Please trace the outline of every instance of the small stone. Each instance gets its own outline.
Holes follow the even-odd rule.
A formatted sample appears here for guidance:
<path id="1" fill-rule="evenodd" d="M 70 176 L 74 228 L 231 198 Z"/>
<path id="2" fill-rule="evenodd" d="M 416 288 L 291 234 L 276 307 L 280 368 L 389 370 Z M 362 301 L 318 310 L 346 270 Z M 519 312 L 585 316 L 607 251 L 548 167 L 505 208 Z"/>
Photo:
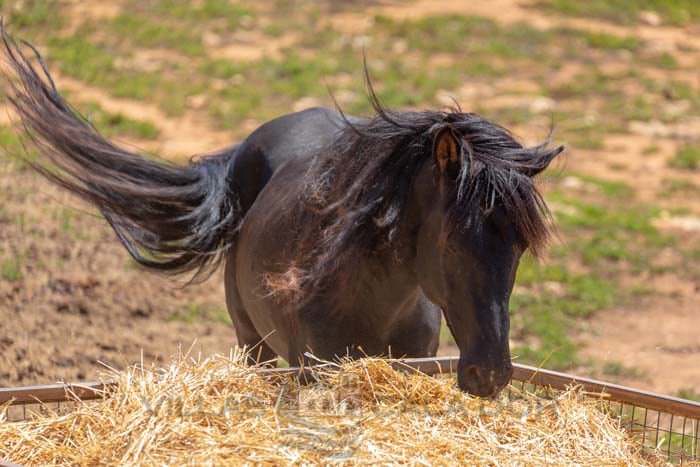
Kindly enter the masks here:
<path id="1" fill-rule="evenodd" d="M 691 107 L 691 102 L 685 99 L 667 103 L 663 107 L 664 113 L 667 117 L 674 118 L 682 116 L 686 114 L 690 111 Z"/>
<path id="2" fill-rule="evenodd" d="M 404 54 L 408 49 L 408 43 L 405 39 L 400 39 L 395 42 L 394 43 L 392 47 L 393 52 L 397 54 Z"/>
<path id="3" fill-rule="evenodd" d="M 544 96 L 540 96 L 533 100 L 530 105 L 529 108 L 530 111 L 535 114 L 540 114 L 549 112 L 553 111 L 556 106 L 556 102 L 552 99 Z"/>
<path id="4" fill-rule="evenodd" d="M 320 101 L 317 97 L 307 96 L 296 101 L 293 105 L 293 111 L 299 111 L 318 106 L 320 105 Z"/>
<path id="5" fill-rule="evenodd" d="M 334 92 L 334 96 L 338 103 L 343 104 L 347 104 L 352 102 L 356 99 L 357 95 L 356 93 L 350 90 L 346 89 L 341 89 L 336 92 Z"/>
<path id="6" fill-rule="evenodd" d="M 655 27 L 661 25 L 661 20 L 659 15 L 655 12 L 649 10 L 640 12 L 638 17 L 640 22 L 647 25 Z"/>
<path id="7" fill-rule="evenodd" d="M 207 96 L 202 94 L 195 95 L 187 97 L 187 103 L 190 108 L 195 109 L 201 109 L 206 105 L 207 101 Z"/>
<path id="8" fill-rule="evenodd" d="M 205 47 L 219 47 L 222 43 L 222 39 L 219 35 L 209 31 L 206 31 L 202 36 L 202 41 Z"/>
<path id="9" fill-rule="evenodd" d="M 654 226 L 660 229 L 674 229 L 694 233 L 700 232 L 700 218 L 691 216 L 672 216 L 667 212 L 665 212 L 653 222 Z"/>
<path id="10" fill-rule="evenodd" d="M 561 184 L 563 188 L 578 190 L 585 188 L 586 183 L 577 177 L 571 176 L 567 176 L 562 180 Z"/>
<path id="11" fill-rule="evenodd" d="M 667 125 L 657 120 L 652 120 L 650 121 L 630 121 L 628 125 L 629 131 L 635 134 L 651 137 L 668 137 L 671 133 L 671 132 Z"/>
<path id="12" fill-rule="evenodd" d="M 355 49 L 360 49 L 367 48 L 369 47 L 371 43 L 371 39 L 369 36 L 365 35 L 361 35 L 353 37 L 352 42 L 352 47 Z"/>
<path id="13" fill-rule="evenodd" d="M 455 106 L 455 96 L 451 93 L 445 90 L 437 90 L 435 97 L 437 102 L 441 105 L 446 107 Z"/>

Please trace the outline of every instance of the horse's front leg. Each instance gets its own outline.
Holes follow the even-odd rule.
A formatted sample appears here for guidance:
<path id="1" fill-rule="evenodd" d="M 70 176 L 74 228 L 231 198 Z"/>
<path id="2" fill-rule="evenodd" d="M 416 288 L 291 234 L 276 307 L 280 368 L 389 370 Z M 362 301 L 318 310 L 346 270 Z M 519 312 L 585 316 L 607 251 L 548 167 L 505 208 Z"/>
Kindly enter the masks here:
<path id="1" fill-rule="evenodd" d="M 390 345 L 391 356 L 395 358 L 415 358 L 434 357 L 437 353 L 439 342 L 442 319 L 442 312 L 439 307 L 428 301 L 425 297 L 421 297 L 416 306 L 413 313 L 401 322 L 392 333 Z"/>

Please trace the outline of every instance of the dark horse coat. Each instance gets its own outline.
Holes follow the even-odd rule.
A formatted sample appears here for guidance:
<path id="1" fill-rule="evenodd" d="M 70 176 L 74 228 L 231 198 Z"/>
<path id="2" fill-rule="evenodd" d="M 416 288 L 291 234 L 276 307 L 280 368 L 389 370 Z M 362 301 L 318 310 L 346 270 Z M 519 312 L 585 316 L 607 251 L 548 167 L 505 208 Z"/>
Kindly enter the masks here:
<path id="1" fill-rule="evenodd" d="M 65 103 L 35 50 L 40 67 L 35 67 L 12 38 L 3 32 L 6 54 L 18 80 L 10 80 L 9 98 L 44 157 L 30 163 L 41 174 L 97 206 L 134 259 L 145 267 L 169 273 L 194 272 L 193 280 L 203 279 L 224 259 L 227 302 L 240 344 L 249 346 L 259 361 L 281 356 L 295 364 L 309 352 L 326 359 L 347 355 L 434 356 L 437 350 L 443 314 L 460 349 L 459 386 L 478 395 L 493 395 L 508 382 L 512 371 L 508 341 L 509 326 L 508 303 L 519 259 L 528 247 L 536 253 L 547 239 L 548 213 L 532 179 L 562 150 L 540 146 L 524 149 L 506 130 L 478 116 L 458 111 L 388 112 L 380 106 L 370 88 L 370 96 L 378 115 L 368 119 L 353 118 L 334 110 L 316 108 L 283 116 L 261 126 L 240 144 L 184 166 L 142 157 L 112 144 Z"/>

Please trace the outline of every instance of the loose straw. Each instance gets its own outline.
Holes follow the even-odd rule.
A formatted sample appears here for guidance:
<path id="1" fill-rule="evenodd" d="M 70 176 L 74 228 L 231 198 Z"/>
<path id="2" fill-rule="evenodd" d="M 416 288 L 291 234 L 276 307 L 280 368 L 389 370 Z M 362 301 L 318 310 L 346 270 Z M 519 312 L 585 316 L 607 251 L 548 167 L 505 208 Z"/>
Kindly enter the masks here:
<path id="1" fill-rule="evenodd" d="M 455 388 L 454 380 L 396 371 L 387 360 L 375 359 L 348 361 L 314 370 L 314 382 L 303 384 L 290 376 L 270 378 L 254 367 L 247 367 L 244 353 L 237 351 L 228 356 L 217 355 L 200 361 L 179 355 L 165 368 L 139 366 L 105 375 L 118 383 L 109 389 L 109 397 L 96 402 L 79 402 L 68 414 L 37 413 L 28 421 L 0 423 L 0 459 L 26 465 L 286 465 L 290 464 L 387 465 L 582 465 L 631 466 L 652 465 L 614 416 L 605 412 L 603 402 L 587 398 L 573 389 L 561 393 L 554 399 L 548 401 L 526 393 L 511 401 L 505 394 L 494 400 L 473 398 Z"/>

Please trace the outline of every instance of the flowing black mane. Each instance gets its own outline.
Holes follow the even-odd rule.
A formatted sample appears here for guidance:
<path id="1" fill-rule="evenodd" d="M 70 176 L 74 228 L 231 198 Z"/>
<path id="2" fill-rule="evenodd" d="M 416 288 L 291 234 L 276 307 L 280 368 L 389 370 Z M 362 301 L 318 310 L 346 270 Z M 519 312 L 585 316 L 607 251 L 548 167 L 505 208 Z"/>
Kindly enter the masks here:
<path id="1" fill-rule="evenodd" d="M 553 158 L 563 151 L 563 147 L 548 149 L 549 139 L 537 146 L 526 148 L 516 141 L 508 130 L 480 116 L 453 108 L 446 111 L 416 111 L 396 112 L 385 110 L 370 88 L 370 98 L 377 115 L 368 119 L 351 119 L 343 115 L 345 124 L 331 150 L 331 156 L 316 164 L 308 173 L 309 199 L 318 205 L 320 215 L 310 221 L 317 223 L 306 230 L 316 246 L 308 258 L 301 283 L 307 292 L 317 288 L 349 259 L 359 254 L 369 254 L 391 242 L 400 226 L 399 221 L 415 179 L 422 165 L 431 159 L 433 142 L 436 133 L 447 126 L 464 141 L 461 152 L 461 171 L 452 187 L 453 195 L 448 209 L 455 228 L 463 227 L 475 220 L 477 226 L 496 204 L 503 206 L 515 225 L 517 232 L 535 256 L 541 253 L 550 236 L 551 216 L 532 177 L 546 168 Z"/>

